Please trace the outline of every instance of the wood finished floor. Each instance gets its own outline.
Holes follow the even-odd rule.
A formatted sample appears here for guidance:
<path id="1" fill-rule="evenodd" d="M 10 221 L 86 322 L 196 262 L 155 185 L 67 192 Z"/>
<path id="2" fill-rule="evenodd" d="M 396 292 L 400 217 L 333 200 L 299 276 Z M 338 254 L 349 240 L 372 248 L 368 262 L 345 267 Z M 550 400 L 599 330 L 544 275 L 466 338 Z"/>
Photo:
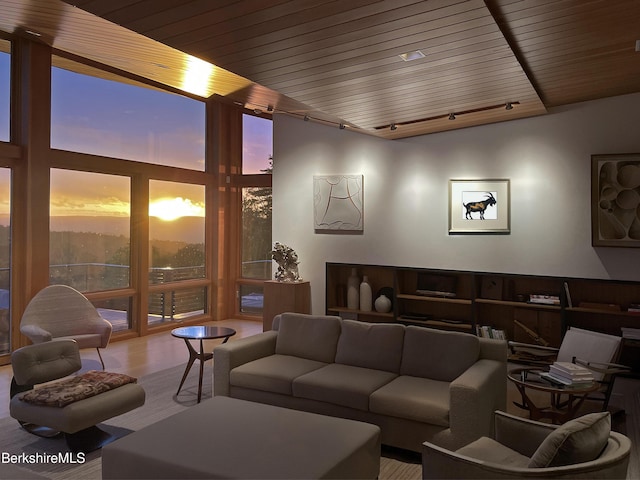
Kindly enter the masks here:
<path id="1" fill-rule="evenodd" d="M 138 377 L 186 363 L 188 359 L 188 352 L 183 340 L 171 336 L 170 331 L 122 341 L 112 342 L 102 353 L 107 370 L 124 373 Z M 612 399 L 614 405 L 623 407 L 626 411 L 626 415 L 616 416 L 614 422 L 614 428 L 630 437 L 633 445 L 627 479 L 640 479 L 640 456 L 637 446 L 640 441 L 640 379 L 619 378 L 616 382 Z M 226 326 L 236 330 L 237 334 L 228 341 L 233 341 L 262 332 L 262 323 L 256 321 L 234 320 L 226 320 L 218 322 L 205 323 L 205 325 Z M 8 417 L 9 394 L 12 375 L 11 365 L 0 366 L 0 417 Z M 83 369 L 100 369 L 98 355 L 94 349 L 81 350 Z M 526 417 L 526 413 L 514 406 L 511 401 L 516 392 L 510 384 L 508 412 Z M 220 340 L 205 341 L 205 349 L 211 351 Z M 177 377 L 176 388 L 179 381 Z"/>

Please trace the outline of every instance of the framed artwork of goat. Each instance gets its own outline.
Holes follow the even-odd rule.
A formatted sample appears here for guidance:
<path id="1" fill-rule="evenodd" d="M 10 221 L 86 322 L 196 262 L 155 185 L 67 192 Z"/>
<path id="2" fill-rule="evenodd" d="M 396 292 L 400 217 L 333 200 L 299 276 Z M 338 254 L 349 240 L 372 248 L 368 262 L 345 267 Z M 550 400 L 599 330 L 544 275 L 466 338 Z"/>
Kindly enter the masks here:
<path id="1" fill-rule="evenodd" d="M 485 179 L 481 180 L 449 180 L 449 234 L 510 234 L 510 183 L 508 179 Z"/>

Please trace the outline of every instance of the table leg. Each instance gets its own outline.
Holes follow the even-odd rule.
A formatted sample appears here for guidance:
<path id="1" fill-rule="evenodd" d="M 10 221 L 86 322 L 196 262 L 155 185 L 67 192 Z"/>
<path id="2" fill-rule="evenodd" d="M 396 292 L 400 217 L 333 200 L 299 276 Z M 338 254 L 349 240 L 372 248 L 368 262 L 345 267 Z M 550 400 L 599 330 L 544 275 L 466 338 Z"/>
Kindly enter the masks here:
<path id="1" fill-rule="evenodd" d="M 200 403 L 201 399 L 202 389 L 203 371 L 204 367 L 204 358 L 203 341 L 204 340 L 200 339 L 200 355 L 199 353 L 200 362 L 199 377 L 198 392 L 197 403 Z"/>
<path id="2" fill-rule="evenodd" d="M 198 354 L 193 348 L 188 339 L 184 339 L 188 349 L 189 353 L 189 359 L 181 381 L 178 389 L 176 395 L 178 395 L 196 358 L 198 358 Z"/>

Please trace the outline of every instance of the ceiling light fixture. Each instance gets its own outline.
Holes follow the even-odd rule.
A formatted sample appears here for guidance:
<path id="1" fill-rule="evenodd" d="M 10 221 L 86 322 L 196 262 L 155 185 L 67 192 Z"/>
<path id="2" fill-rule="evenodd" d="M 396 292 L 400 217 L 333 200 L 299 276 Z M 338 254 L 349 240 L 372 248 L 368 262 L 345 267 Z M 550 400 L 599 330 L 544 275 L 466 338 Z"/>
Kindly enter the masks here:
<path id="1" fill-rule="evenodd" d="M 394 123 L 393 122 L 390 126 L 390 130 L 393 131 L 395 131 L 397 129 L 397 125 Z"/>
<path id="2" fill-rule="evenodd" d="M 427 57 L 426 56 L 423 52 L 419 51 L 421 50 L 415 50 L 417 51 L 413 51 L 401 54 L 399 56 L 404 62 L 416 60 Z"/>
<path id="3" fill-rule="evenodd" d="M 487 111 L 507 108 L 507 103 L 503 103 L 482 107 L 466 110 L 458 111 L 455 113 L 434 115 L 434 116 L 415 119 L 395 123 L 396 127 L 403 126 L 407 126 L 426 122 L 442 120 L 444 119 L 455 120 L 458 116 L 463 115 L 474 114 Z M 392 126 L 389 124 L 374 127 L 375 130 L 389 129 Z M 519 101 L 511 101 L 513 102 L 508 102 L 514 109 L 516 105 L 520 105 Z"/>
<path id="4" fill-rule="evenodd" d="M 512 110 L 513 108 L 513 106 L 511 102 L 507 102 L 505 106 L 505 110 Z"/>
<path id="5" fill-rule="evenodd" d="M 346 128 L 346 125 L 344 123 L 340 123 L 339 126 L 339 127 L 341 130 Z"/>

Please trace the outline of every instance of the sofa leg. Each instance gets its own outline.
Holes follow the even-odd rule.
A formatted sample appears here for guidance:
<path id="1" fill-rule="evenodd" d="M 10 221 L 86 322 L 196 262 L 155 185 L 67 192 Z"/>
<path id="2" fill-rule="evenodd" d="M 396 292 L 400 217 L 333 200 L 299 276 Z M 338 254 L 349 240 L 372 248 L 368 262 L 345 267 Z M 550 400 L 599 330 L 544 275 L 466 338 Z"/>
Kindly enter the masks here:
<path id="1" fill-rule="evenodd" d="M 74 453 L 82 452 L 87 453 L 99 449 L 118 438 L 116 435 L 112 435 L 96 426 L 92 426 L 74 433 L 64 433 L 65 440 L 70 450 Z"/>

